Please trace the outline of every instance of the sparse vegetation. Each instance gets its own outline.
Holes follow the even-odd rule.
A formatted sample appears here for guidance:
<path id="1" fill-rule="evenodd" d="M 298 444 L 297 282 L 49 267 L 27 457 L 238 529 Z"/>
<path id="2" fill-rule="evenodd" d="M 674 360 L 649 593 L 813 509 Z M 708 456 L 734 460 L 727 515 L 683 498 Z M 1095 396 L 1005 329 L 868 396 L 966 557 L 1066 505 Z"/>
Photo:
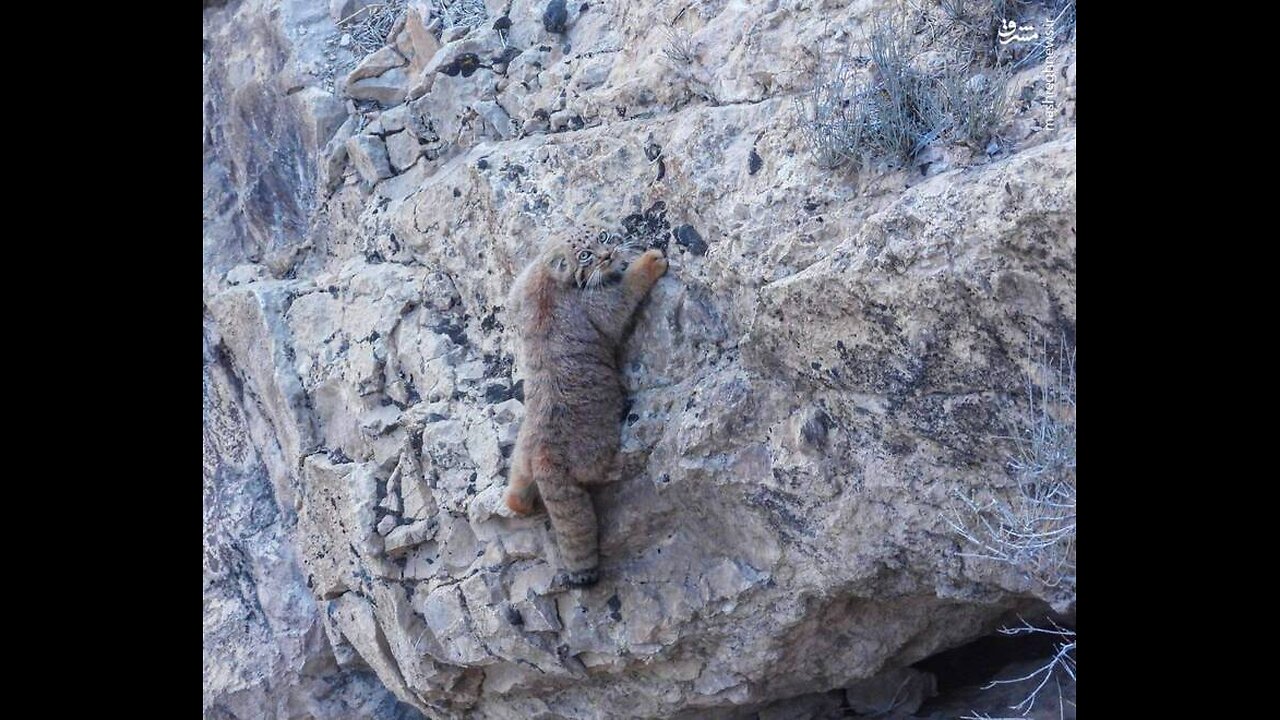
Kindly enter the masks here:
<path id="1" fill-rule="evenodd" d="M 1048 627 L 1039 627 L 1021 619 L 1021 625 L 1013 627 L 1002 627 L 999 632 L 1005 635 L 1047 634 L 1055 637 L 1054 652 L 1044 663 L 1032 671 L 1019 677 L 994 680 L 983 686 L 984 691 L 1000 685 L 1026 684 L 1031 688 L 1021 701 L 1008 708 L 1019 714 L 1019 718 L 997 718 L 981 713 L 973 713 L 963 716 L 961 720 L 1018 720 L 1030 714 L 1041 695 L 1049 686 L 1050 680 L 1054 683 L 1057 705 L 1060 717 L 1064 716 L 1066 704 L 1074 705 L 1073 701 L 1066 698 L 1063 693 L 1063 681 L 1074 684 L 1076 677 L 1076 632 L 1061 625 L 1051 619 L 1047 619 Z"/>
<path id="2" fill-rule="evenodd" d="M 983 502 L 960 492 L 947 522 L 973 549 L 962 556 L 1004 563 L 1017 569 L 1044 588 L 1058 590 L 1064 605 L 1074 601 L 1075 587 L 1076 475 L 1075 380 L 1075 353 L 1060 342 L 1057 361 L 1051 359 L 1047 343 L 1031 361 L 1046 377 L 1027 376 L 1025 418 L 1011 434 L 1016 449 L 1007 466 L 1015 481 L 1007 496 L 995 492 Z"/>
<path id="3" fill-rule="evenodd" d="M 960 142 L 983 148 L 1004 115 L 1007 75 L 997 71 L 979 72 L 972 70 L 972 61 L 952 53 L 930 69 L 917 62 L 917 39 L 906 27 L 906 17 L 888 15 L 874 19 L 868 43 L 868 55 L 841 60 L 828 75 L 817 81 L 808 107 L 800 105 L 810 146 L 821 164 L 830 168 L 851 161 L 861 168 L 906 166 L 926 148 L 938 141 Z"/>
<path id="4" fill-rule="evenodd" d="M 1051 38 L 1045 32 L 1047 23 L 1053 26 L 1052 41 L 1058 45 L 1073 38 L 1075 26 L 1075 0 L 939 0 L 935 6 L 916 4 L 912 10 L 933 39 L 945 38 L 947 44 L 959 50 L 966 57 L 992 64 L 1006 64 L 1021 68 L 1043 59 Z M 999 41 L 1002 22 L 1011 21 L 1021 26 L 1033 25 L 1039 36 L 1035 40 L 1014 45 L 1004 45 Z"/>
<path id="5" fill-rule="evenodd" d="M 876 82 L 869 93 L 864 94 L 869 112 L 865 129 L 871 147 L 890 157 L 905 163 L 934 141 L 940 138 L 947 128 L 947 104 L 938 79 L 912 66 L 910 56 L 912 48 L 911 41 L 901 21 L 893 16 L 881 16 L 873 22 L 869 50 Z"/>
<path id="6" fill-rule="evenodd" d="M 662 51 L 667 60 L 676 68 L 680 68 L 692 64 L 695 58 L 692 48 L 691 39 L 688 33 L 672 26 L 668 26 L 663 29 L 666 39 Z"/>
<path id="7" fill-rule="evenodd" d="M 1051 352 L 1048 343 L 1042 343 L 1039 353 L 1029 353 L 1028 360 L 1033 369 L 1027 375 L 1025 414 L 1010 436 L 1015 448 L 1006 465 L 1015 481 L 1008 493 L 993 492 L 982 502 L 967 494 L 957 493 L 957 501 L 946 521 L 971 549 L 961 556 L 1005 564 L 1021 572 L 1047 592 L 1060 612 L 1074 605 L 1076 594 L 1076 431 L 1075 420 L 1076 386 L 1075 352 L 1063 340 Z M 1026 716 L 1051 679 L 1057 684 L 1061 711 L 1061 680 L 1075 681 L 1075 632 L 1048 618 L 1047 626 L 1039 627 L 1025 621 L 1018 627 L 1000 629 L 1006 635 L 1045 633 L 1059 637 L 1053 656 L 1042 667 L 1022 677 L 995 681 L 988 685 L 1037 682 L 1022 702 L 1010 708 Z M 969 715 L 976 720 L 992 720 L 984 715 Z"/>
<path id="8" fill-rule="evenodd" d="M 688 32 L 669 24 L 662 28 L 664 40 L 661 50 L 663 57 L 661 61 L 673 70 L 680 80 L 689 97 L 698 96 L 715 105 L 719 103 L 705 69 L 699 66 L 692 38 Z"/>
<path id="9" fill-rule="evenodd" d="M 473 27 L 482 23 L 488 18 L 488 12 L 483 0 L 430 0 L 435 15 L 442 18 L 442 29 L 447 29 L 459 26 Z"/>
<path id="10" fill-rule="evenodd" d="M 373 4 L 362 7 L 337 23 L 342 33 L 350 35 L 350 47 L 356 58 L 361 58 L 380 49 L 390 41 L 388 35 L 404 12 L 406 0 L 386 0 L 381 3 Z"/>
<path id="11" fill-rule="evenodd" d="M 1015 71 L 1044 59 L 1052 44 L 1067 42 L 1075 33 L 1075 0 L 990 0 L 940 0 L 936 3 L 910 3 L 905 10 L 873 19 L 864 54 L 846 53 L 815 80 L 813 91 L 797 103 L 807 140 L 818 161 L 829 168 L 851 162 L 861 168 L 907 166 L 931 145 L 961 143 L 981 152 L 995 139 L 1009 109 L 1007 84 Z M 1039 36 L 1033 41 L 1001 44 L 1000 32 L 1006 21 L 1036 28 Z"/>
<path id="12" fill-rule="evenodd" d="M 331 64 L 325 73 L 325 82 L 330 85 L 356 65 L 361 59 L 396 41 L 392 33 L 397 32 L 405 15 L 407 0 L 386 0 L 361 7 L 337 21 L 338 32 L 326 43 L 330 51 Z M 438 39 L 445 30 L 458 26 L 474 27 L 488 18 L 483 0 L 431 0 L 432 16 L 440 18 L 433 28 Z M 346 50 L 339 55 L 339 48 Z"/>
<path id="13" fill-rule="evenodd" d="M 391 34 L 399 23 L 406 9 L 406 0 L 385 0 L 381 2 L 361 7 L 337 23 L 342 34 L 349 35 L 349 47 L 357 60 L 395 41 Z M 435 30 L 437 37 L 445 30 L 458 26 L 472 27 L 481 24 L 488 16 L 483 0 L 431 0 L 433 16 L 441 19 Z"/>
<path id="14" fill-rule="evenodd" d="M 968 77 L 958 74 L 945 75 L 942 80 L 950 125 L 951 137 L 976 149 L 984 149 L 1008 110 L 1008 89 L 1009 71 L 1001 69 L 994 69 L 985 74 L 976 73 Z"/>
<path id="15" fill-rule="evenodd" d="M 1020 10 L 1025 13 L 1026 20 L 1037 24 L 1040 31 L 1036 40 L 1028 44 L 1027 48 L 1015 58 L 1012 59 L 1011 68 L 1016 70 L 1033 65 L 1044 60 L 1050 47 L 1067 42 L 1074 37 L 1076 21 L 1076 0 L 1053 0 L 1037 3 L 1003 0 L 1002 4 L 1010 6 L 1005 17 L 1017 17 Z M 1048 26 L 1053 28 L 1053 33 L 1044 32 Z"/>

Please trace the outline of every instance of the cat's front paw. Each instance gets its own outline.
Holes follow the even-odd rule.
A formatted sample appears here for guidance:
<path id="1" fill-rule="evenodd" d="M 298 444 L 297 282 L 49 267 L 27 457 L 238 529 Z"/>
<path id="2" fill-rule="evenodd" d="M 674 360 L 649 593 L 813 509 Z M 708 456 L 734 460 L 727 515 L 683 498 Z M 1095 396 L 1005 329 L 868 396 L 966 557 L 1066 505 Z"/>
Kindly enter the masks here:
<path id="1" fill-rule="evenodd" d="M 641 255 L 636 262 L 639 266 L 639 269 L 644 272 L 651 282 L 655 282 L 668 270 L 668 262 L 659 249 L 651 248 Z"/>

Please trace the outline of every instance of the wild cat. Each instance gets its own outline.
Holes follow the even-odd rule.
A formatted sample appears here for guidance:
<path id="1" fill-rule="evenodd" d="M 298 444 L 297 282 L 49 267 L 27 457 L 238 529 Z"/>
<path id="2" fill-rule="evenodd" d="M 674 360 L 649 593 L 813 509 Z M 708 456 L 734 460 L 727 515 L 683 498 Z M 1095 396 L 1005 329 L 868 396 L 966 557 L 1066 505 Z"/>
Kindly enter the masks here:
<path id="1" fill-rule="evenodd" d="M 504 503 L 519 516 L 533 513 L 540 495 L 550 517 L 561 558 L 563 583 L 570 586 L 587 587 L 598 581 L 598 527 L 592 500 L 585 488 L 601 482 L 613 464 L 620 442 L 620 415 L 624 398 L 617 357 L 619 344 L 636 308 L 669 266 L 660 250 L 649 249 L 627 264 L 634 251 L 615 234 L 606 231 L 551 242 L 517 279 L 507 301 L 520 341 L 517 356 L 524 377 L 525 415 L 514 450 Z"/>

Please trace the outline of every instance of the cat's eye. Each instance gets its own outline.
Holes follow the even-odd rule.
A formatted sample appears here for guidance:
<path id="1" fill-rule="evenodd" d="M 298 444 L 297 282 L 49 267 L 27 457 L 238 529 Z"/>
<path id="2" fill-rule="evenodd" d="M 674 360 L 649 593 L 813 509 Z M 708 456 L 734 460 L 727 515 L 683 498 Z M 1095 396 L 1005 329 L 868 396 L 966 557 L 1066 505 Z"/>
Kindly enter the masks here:
<path id="1" fill-rule="evenodd" d="M 603 244 L 609 244 L 611 240 L 611 237 L 607 231 L 605 231 L 600 233 L 598 237 L 598 241 Z"/>
<path id="2" fill-rule="evenodd" d="M 584 264 L 590 261 L 593 256 L 592 252 L 587 250 L 583 250 L 578 254 L 578 258 L 580 263 Z"/>

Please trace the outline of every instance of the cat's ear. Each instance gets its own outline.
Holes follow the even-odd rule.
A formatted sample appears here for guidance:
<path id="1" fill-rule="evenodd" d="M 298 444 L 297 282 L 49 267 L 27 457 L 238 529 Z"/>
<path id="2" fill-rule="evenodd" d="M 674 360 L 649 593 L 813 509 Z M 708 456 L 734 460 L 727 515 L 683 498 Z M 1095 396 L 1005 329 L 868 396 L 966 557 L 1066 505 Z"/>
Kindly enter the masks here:
<path id="1" fill-rule="evenodd" d="M 548 253 L 545 262 L 550 270 L 558 275 L 562 275 L 568 271 L 568 259 L 564 247 L 558 247 Z"/>
<path id="2" fill-rule="evenodd" d="M 546 262 L 547 266 L 553 271 L 557 273 L 564 273 L 567 269 L 568 263 L 563 254 L 559 252 L 556 252 L 549 257 Z"/>

